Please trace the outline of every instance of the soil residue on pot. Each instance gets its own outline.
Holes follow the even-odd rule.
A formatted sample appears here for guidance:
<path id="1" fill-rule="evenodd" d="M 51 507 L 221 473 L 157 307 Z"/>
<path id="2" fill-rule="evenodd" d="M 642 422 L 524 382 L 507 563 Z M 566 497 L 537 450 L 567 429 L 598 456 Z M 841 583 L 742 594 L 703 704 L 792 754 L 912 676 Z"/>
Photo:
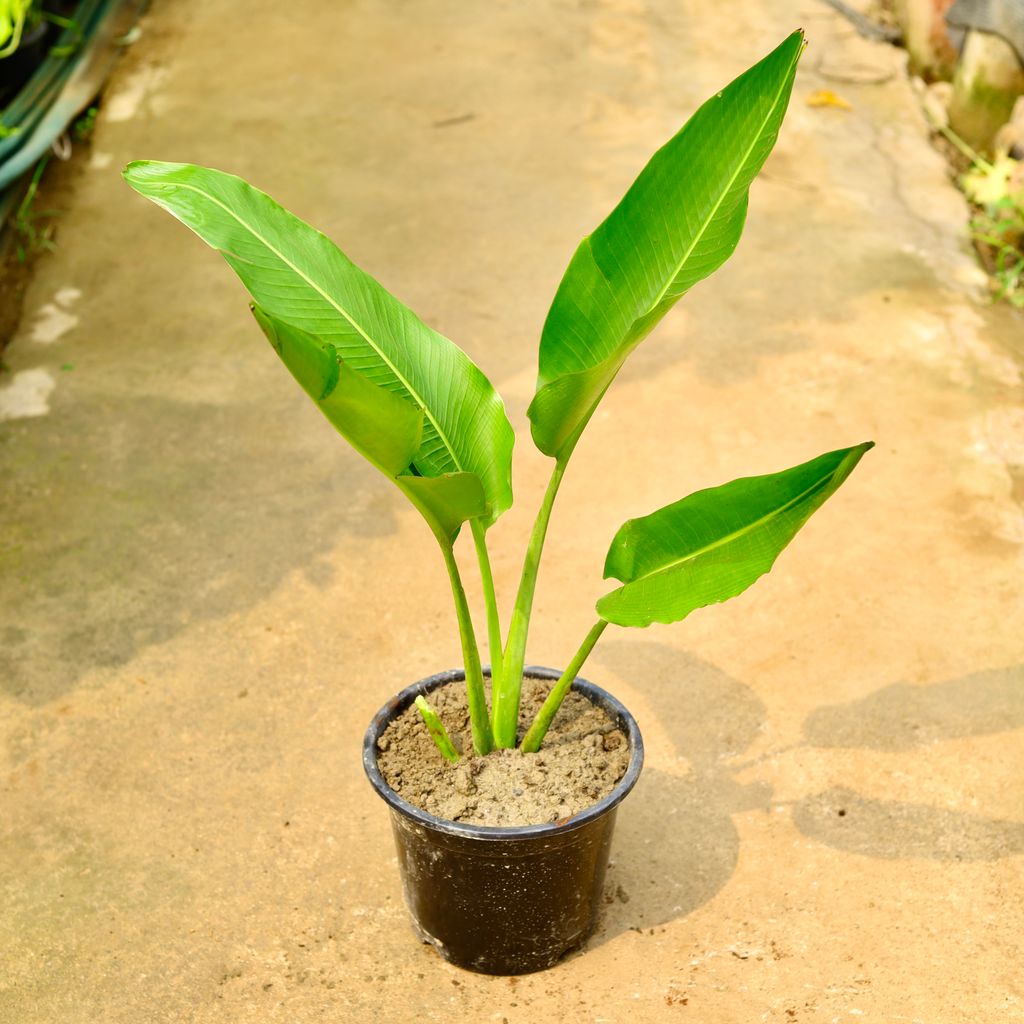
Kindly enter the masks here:
<path id="1" fill-rule="evenodd" d="M 484 757 L 474 756 L 464 682 L 457 682 L 436 689 L 428 697 L 463 757 L 457 766 L 443 760 L 415 706 L 410 706 L 389 725 L 378 741 L 377 763 L 385 780 L 403 799 L 438 817 L 469 824 L 496 826 L 521 826 L 555 822 L 573 816 L 609 795 L 626 770 L 630 758 L 627 738 L 603 710 L 573 691 L 566 697 L 538 753 L 525 755 L 514 749 L 496 751 Z M 528 678 L 524 679 L 520 715 L 520 736 L 528 726 L 554 683 Z"/>

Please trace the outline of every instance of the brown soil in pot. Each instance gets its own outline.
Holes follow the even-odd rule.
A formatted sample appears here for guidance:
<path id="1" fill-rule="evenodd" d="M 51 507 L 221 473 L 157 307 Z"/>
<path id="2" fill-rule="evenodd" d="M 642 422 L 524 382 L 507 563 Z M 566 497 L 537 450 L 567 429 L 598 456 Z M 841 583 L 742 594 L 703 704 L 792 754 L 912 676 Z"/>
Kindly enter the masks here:
<path id="1" fill-rule="evenodd" d="M 463 757 L 457 766 L 443 760 L 415 706 L 411 706 L 390 724 L 378 741 L 378 765 L 387 783 L 405 800 L 435 816 L 463 823 L 496 826 L 519 826 L 555 822 L 576 814 L 610 794 L 627 769 L 630 755 L 627 738 L 604 711 L 573 691 L 565 699 L 538 754 L 523 754 L 516 750 L 498 750 L 482 758 L 473 755 L 465 685 L 462 681 L 438 688 L 428 697 Z M 520 715 L 520 737 L 531 722 L 553 683 L 546 680 L 524 679 Z"/>

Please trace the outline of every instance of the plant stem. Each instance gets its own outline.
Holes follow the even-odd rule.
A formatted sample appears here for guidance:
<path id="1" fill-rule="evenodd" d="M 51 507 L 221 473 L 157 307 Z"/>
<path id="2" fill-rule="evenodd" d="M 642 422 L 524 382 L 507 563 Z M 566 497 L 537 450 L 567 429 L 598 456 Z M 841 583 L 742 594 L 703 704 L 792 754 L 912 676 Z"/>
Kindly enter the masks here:
<path id="1" fill-rule="evenodd" d="M 503 657 L 500 622 L 494 585 L 488 550 L 486 544 L 485 530 L 478 520 L 474 520 L 470 523 L 479 564 L 488 623 L 488 649 L 491 666 L 491 680 L 501 679 Z"/>
<path id="2" fill-rule="evenodd" d="M 17 50 L 20 44 L 23 30 L 29 8 L 27 4 L 20 10 L 14 10 L 9 16 L 12 23 L 10 27 L 11 34 L 8 40 L 0 50 L 0 58 L 6 58 Z"/>
<path id="3" fill-rule="evenodd" d="M 608 624 L 606 620 L 600 619 L 591 629 L 561 677 L 552 689 L 526 734 L 520 746 L 521 751 L 525 753 L 535 753 L 539 748 L 553 719 L 583 664 Z"/>
<path id="4" fill-rule="evenodd" d="M 943 124 L 932 117 L 925 105 L 922 109 L 933 130 L 942 135 L 964 156 L 974 164 L 985 171 L 992 171 L 992 165 L 987 161 L 964 140 L 947 125 Z"/>
<path id="5" fill-rule="evenodd" d="M 460 758 L 444 726 L 436 712 L 428 703 L 423 695 L 418 695 L 415 700 L 415 705 L 420 712 L 431 736 L 443 757 L 454 765 L 459 762 Z"/>
<path id="6" fill-rule="evenodd" d="M 459 625 L 463 654 L 469 710 L 474 749 L 481 756 L 490 752 L 494 745 L 490 722 L 488 716 L 480 659 L 469 607 L 451 542 L 438 536 L 451 583 Z"/>
<path id="7" fill-rule="evenodd" d="M 500 748 L 515 747 L 525 652 L 539 563 L 553 504 L 565 470 L 565 462 L 559 459 L 554 468 L 531 534 L 505 648 L 502 675 L 493 677 L 492 692 L 493 700 L 492 717 L 495 745 Z"/>

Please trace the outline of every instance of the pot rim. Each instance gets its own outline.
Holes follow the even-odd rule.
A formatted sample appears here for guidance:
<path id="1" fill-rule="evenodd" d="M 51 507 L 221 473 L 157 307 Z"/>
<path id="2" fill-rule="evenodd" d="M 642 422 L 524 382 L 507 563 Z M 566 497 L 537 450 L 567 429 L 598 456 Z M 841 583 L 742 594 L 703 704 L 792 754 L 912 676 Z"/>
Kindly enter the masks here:
<path id="1" fill-rule="evenodd" d="M 576 814 L 557 822 L 522 826 L 492 826 L 461 823 L 438 817 L 417 807 L 401 797 L 388 785 L 378 767 L 376 759 L 377 741 L 390 721 L 411 705 L 417 696 L 426 695 L 443 685 L 465 680 L 464 669 L 450 669 L 420 680 L 403 689 L 377 712 L 365 733 L 363 745 L 363 766 L 372 786 L 394 811 L 429 829 L 459 837 L 489 841 L 525 840 L 560 836 L 580 828 L 613 810 L 633 788 L 639 777 L 644 758 L 643 740 L 635 719 L 624 705 L 608 692 L 581 677 L 575 678 L 572 688 L 606 711 L 626 734 L 630 747 L 630 759 L 625 773 L 608 795 Z M 541 666 L 527 666 L 523 672 L 524 676 L 556 682 L 562 675 L 561 671 Z M 489 668 L 485 667 L 484 674 L 489 676 Z"/>

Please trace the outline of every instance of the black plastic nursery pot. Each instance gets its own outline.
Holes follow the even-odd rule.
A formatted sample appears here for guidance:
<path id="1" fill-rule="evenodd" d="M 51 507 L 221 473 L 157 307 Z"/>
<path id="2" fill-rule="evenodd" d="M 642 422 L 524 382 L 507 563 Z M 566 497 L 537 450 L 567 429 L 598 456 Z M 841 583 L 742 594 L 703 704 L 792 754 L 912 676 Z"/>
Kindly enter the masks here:
<path id="1" fill-rule="evenodd" d="M 609 796 L 569 818 L 555 823 L 518 827 L 468 825 L 436 817 L 406 802 L 386 783 L 377 765 L 377 741 L 391 721 L 413 703 L 417 696 L 465 678 L 461 669 L 437 674 L 405 688 L 375 716 L 366 733 L 363 748 L 364 767 L 374 789 L 389 805 L 405 899 L 417 937 L 434 946 L 444 959 L 462 968 L 489 974 L 520 975 L 550 967 L 589 936 L 596 923 L 618 805 L 636 784 L 643 763 L 643 743 L 637 724 L 626 708 L 609 693 L 578 677 L 572 688 L 606 711 L 628 738 L 631 756 L 625 773 Z M 559 671 L 532 666 L 523 673 L 529 678 L 557 681 Z"/>

